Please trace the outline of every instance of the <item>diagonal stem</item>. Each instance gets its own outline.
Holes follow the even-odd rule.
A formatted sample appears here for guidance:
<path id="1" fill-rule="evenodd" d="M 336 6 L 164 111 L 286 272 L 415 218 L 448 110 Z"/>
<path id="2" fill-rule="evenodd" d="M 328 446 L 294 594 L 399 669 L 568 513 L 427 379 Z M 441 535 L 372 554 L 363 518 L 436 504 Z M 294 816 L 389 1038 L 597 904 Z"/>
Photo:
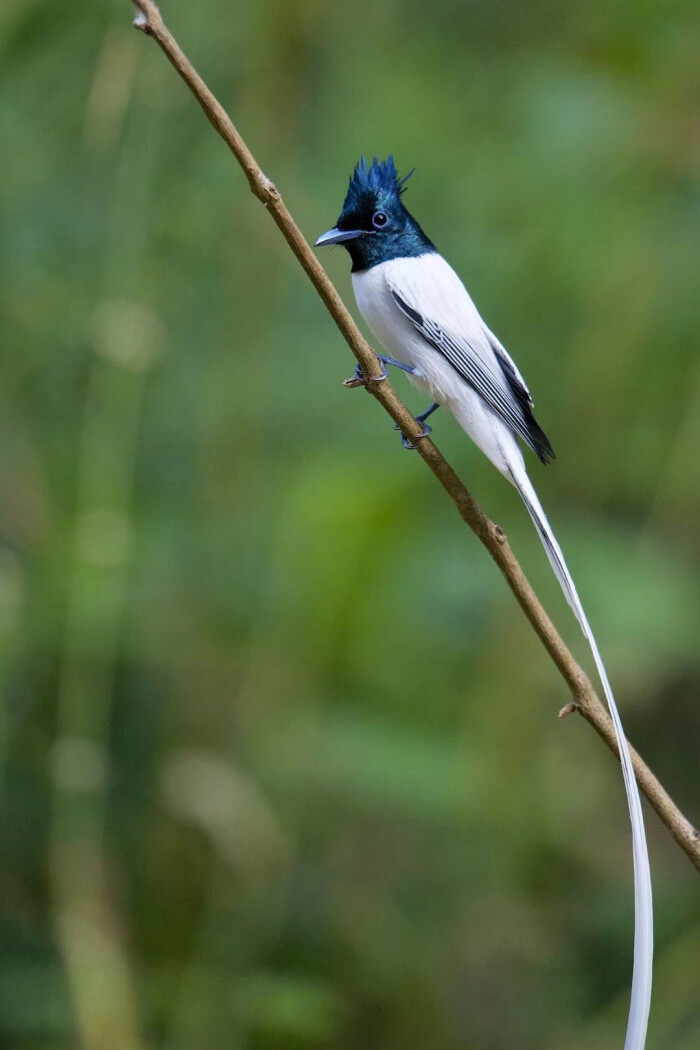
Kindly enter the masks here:
<path id="1" fill-rule="evenodd" d="M 562 715 L 575 709 L 584 717 L 614 753 L 618 754 L 612 722 L 591 683 L 568 649 L 536 595 L 511 549 L 501 528 L 489 520 L 448 463 L 430 439 L 422 436 L 422 428 L 386 380 L 379 382 L 368 380 L 365 386 L 417 448 L 420 455 L 454 503 L 461 517 L 481 541 L 493 558 L 534 630 L 571 691 L 573 702 L 562 710 Z M 262 170 L 228 115 L 191 64 L 165 25 L 157 5 L 153 0 L 135 0 L 137 28 L 154 38 L 200 104 L 207 118 L 229 147 L 245 173 L 252 191 L 268 210 L 297 259 L 307 274 L 366 376 L 379 376 L 381 372 L 377 354 L 364 338 L 347 310 L 334 286 L 298 228 L 275 186 Z M 662 821 L 696 868 L 700 871 L 700 834 L 680 810 L 637 752 L 631 749 L 633 763 L 639 786 Z"/>

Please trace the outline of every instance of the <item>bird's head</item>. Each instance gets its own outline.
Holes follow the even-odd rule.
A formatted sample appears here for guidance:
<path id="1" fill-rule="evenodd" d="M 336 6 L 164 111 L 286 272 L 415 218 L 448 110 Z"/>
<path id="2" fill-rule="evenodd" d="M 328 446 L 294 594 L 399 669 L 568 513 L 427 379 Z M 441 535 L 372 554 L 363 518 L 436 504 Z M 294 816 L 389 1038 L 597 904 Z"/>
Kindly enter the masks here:
<path id="1" fill-rule="evenodd" d="M 412 172 L 400 179 L 391 154 L 386 161 L 380 162 L 375 157 L 369 166 L 364 157 L 357 164 L 351 177 L 343 208 L 335 226 L 316 240 L 315 246 L 343 244 L 348 250 L 353 262 L 353 271 L 363 270 L 391 259 L 421 255 L 435 249 L 403 204 L 401 197 Z"/>

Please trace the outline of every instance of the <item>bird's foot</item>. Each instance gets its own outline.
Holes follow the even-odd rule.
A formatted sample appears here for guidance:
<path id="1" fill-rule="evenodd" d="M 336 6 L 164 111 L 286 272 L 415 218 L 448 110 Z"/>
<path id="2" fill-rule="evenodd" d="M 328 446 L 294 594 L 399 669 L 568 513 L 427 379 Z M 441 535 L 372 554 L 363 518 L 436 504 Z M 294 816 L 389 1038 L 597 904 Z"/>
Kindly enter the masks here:
<path id="1" fill-rule="evenodd" d="M 428 417 L 440 407 L 436 402 L 423 413 L 414 417 L 415 421 L 423 425 L 423 430 L 417 439 L 427 437 L 432 431 L 432 427 L 425 422 Z M 401 433 L 402 446 L 408 450 L 415 450 L 416 446 L 409 440 L 405 434 Z M 394 430 L 400 430 L 399 424 L 394 424 Z"/>
<path id="2" fill-rule="evenodd" d="M 379 354 L 377 357 L 382 369 L 381 375 L 370 377 L 371 381 L 376 382 L 382 381 L 388 378 L 386 366 L 389 365 L 398 368 L 411 375 L 418 377 L 422 376 L 421 371 L 415 367 L 407 365 L 387 355 Z M 343 385 L 349 388 L 353 388 L 359 386 L 366 386 L 367 382 L 362 366 L 358 363 L 356 366 L 354 376 L 344 380 Z"/>
<path id="3" fill-rule="evenodd" d="M 403 433 L 401 433 L 401 443 L 406 450 L 414 450 L 418 447 Z M 432 427 L 424 423 L 424 425 L 422 433 L 418 435 L 416 440 L 427 437 L 432 431 Z M 396 424 L 395 429 L 400 429 Z"/>
<path id="4" fill-rule="evenodd" d="M 355 368 L 354 376 L 344 380 L 343 385 L 348 388 L 354 388 L 360 386 L 366 386 L 368 381 L 362 366 L 358 363 Z M 388 375 L 383 357 L 378 355 L 378 357 L 382 370 L 381 375 L 369 377 L 372 382 L 379 382 L 387 379 Z"/>
<path id="5" fill-rule="evenodd" d="M 427 437 L 432 431 L 432 427 L 424 422 L 422 418 L 417 416 L 415 421 L 423 424 L 423 431 L 417 436 L 416 440 Z M 408 450 L 415 450 L 417 446 L 401 431 L 401 442 L 404 448 Z M 394 424 L 394 429 L 400 431 L 400 428 L 398 424 Z"/>

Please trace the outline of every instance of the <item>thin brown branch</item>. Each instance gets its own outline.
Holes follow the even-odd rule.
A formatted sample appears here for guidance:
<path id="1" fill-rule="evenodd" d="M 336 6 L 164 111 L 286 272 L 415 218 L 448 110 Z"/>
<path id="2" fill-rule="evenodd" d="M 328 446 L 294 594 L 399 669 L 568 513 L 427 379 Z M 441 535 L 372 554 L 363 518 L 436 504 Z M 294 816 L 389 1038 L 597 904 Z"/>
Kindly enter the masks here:
<path id="1" fill-rule="evenodd" d="M 530 585 L 512 551 L 501 528 L 489 520 L 431 440 L 420 437 L 421 429 L 388 382 L 369 380 L 366 387 L 418 449 L 420 455 L 455 504 L 460 515 L 493 557 L 526 616 L 571 691 L 574 707 L 590 724 L 617 756 L 617 748 L 611 720 L 588 678 L 572 656 Z M 151 0 L 136 0 L 137 14 L 135 26 L 154 38 L 196 98 L 208 119 L 232 151 L 247 177 L 251 190 L 269 212 L 324 303 L 366 376 L 379 376 L 381 371 L 376 353 L 363 337 L 323 268 L 311 250 L 271 180 L 265 175 L 227 114 L 188 60 L 165 25 L 157 5 Z M 700 834 L 685 817 L 636 751 L 632 750 L 632 758 L 639 786 L 662 821 L 696 868 L 700 871 Z"/>

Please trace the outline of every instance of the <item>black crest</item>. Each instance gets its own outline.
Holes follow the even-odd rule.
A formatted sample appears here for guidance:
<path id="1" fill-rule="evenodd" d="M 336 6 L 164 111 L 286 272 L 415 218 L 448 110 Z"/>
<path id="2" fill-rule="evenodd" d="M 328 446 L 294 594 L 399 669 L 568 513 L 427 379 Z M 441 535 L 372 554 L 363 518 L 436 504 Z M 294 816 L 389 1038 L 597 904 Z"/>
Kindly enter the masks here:
<path id="1" fill-rule="evenodd" d="M 361 206 L 368 197 L 376 199 L 394 196 L 398 199 L 405 190 L 407 181 L 416 169 L 412 169 L 405 177 L 400 178 L 394 163 L 393 156 L 389 155 L 386 161 L 380 161 L 375 157 L 369 166 L 364 155 L 358 162 L 350 178 L 348 190 L 343 210 L 350 210 L 355 207 Z"/>

